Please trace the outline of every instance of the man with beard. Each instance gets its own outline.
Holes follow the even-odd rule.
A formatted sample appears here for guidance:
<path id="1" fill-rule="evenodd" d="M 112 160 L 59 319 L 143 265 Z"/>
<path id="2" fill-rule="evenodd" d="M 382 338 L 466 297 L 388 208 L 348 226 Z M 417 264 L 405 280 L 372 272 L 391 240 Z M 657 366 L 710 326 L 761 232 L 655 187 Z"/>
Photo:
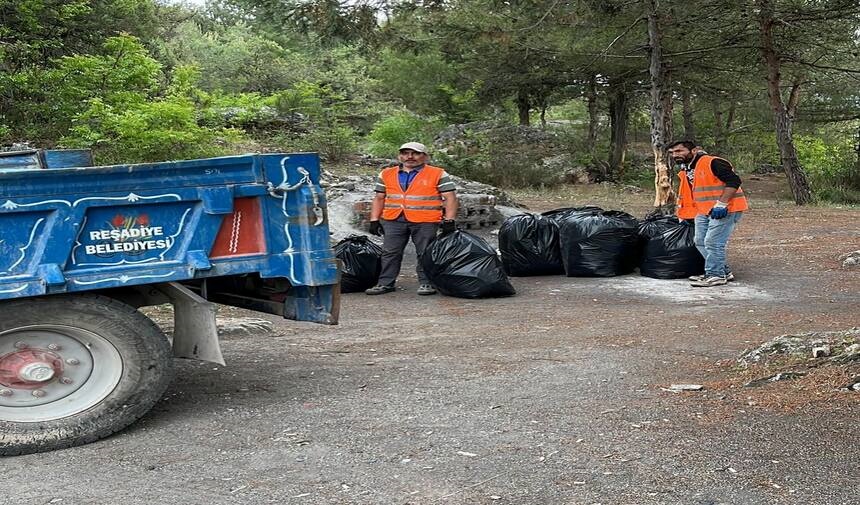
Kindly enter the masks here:
<path id="1" fill-rule="evenodd" d="M 743 213 L 748 207 L 747 200 L 741 188 L 741 180 L 727 160 L 709 155 L 694 142 L 690 140 L 678 140 L 668 145 L 667 150 L 672 160 L 682 168 L 678 174 L 680 179 L 677 216 L 681 219 L 695 219 L 695 244 L 705 259 L 705 271 L 704 275 L 690 277 L 691 285 L 698 287 L 710 287 L 722 285 L 734 280 L 734 276 L 726 261 L 726 245 L 731 234 Z"/>

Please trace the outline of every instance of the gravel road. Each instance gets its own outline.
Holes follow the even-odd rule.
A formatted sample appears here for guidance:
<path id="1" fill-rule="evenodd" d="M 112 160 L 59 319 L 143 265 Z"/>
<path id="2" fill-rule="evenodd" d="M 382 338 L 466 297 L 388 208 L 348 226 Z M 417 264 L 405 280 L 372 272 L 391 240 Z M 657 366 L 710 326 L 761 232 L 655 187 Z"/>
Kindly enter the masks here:
<path id="1" fill-rule="evenodd" d="M 511 298 L 479 300 L 415 296 L 416 276 L 405 274 L 399 291 L 384 296 L 344 295 L 339 327 L 273 320 L 274 332 L 224 338 L 225 366 L 183 361 L 168 394 L 143 420 L 109 439 L 67 450 L 3 459 L 0 502 L 10 504 L 515 504 L 852 504 L 860 503 L 858 413 L 858 392 L 839 392 L 835 386 L 852 371 L 843 367 L 818 367 L 799 380 L 743 389 L 743 381 L 764 370 L 741 370 L 734 361 L 743 350 L 781 334 L 843 330 L 860 325 L 860 272 L 841 270 L 837 256 L 860 247 L 859 210 L 759 206 L 747 215 L 729 250 L 739 282 L 720 288 L 694 289 L 682 281 L 657 281 L 633 275 L 603 279 L 548 277 L 512 279 L 519 294 Z M 702 391 L 675 393 L 663 390 L 676 383 L 702 384 Z M 231 315 L 260 316 L 230 309 Z"/>

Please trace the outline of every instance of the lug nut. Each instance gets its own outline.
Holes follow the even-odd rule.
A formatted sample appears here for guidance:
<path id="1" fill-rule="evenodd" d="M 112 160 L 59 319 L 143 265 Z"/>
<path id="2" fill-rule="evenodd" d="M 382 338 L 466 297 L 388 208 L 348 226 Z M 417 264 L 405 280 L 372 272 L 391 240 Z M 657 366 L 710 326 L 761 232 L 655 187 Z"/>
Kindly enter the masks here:
<path id="1" fill-rule="evenodd" d="M 72 384 L 73 382 L 73 380 L 71 378 L 67 377 L 63 377 L 59 379 L 59 382 L 63 384 Z"/>
<path id="2" fill-rule="evenodd" d="M 37 390 L 39 389 L 32 391 L 32 396 L 36 397 L 37 398 L 41 398 L 45 396 L 46 396 L 46 392 L 42 390 Z"/>
<path id="3" fill-rule="evenodd" d="M 57 351 L 61 349 L 61 348 L 59 345 L 51 343 L 53 344 L 47 344 L 47 348 L 52 351 Z"/>
<path id="4" fill-rule="evenodd" d="M 66 363 L 69 365 L 75 366 L 80 364 L 80 362 L 78 359 L 74 358 L 71 358 L 66 360 Z"/>
<path id="5" fill-rule="evenodd" d="M 14 344 L 14 347 L 18 349 L 25 349 L 29 347 L 29 345 L 24 342 L 19 341 Z"/>
<path id="6" fill-rule="evenodd" d="M 8 397 L 13 395 L 13 391 L 11 389 L 7 389 L 3 388 L 5 389 L 0 389 L 0 396 L 4 397 Z"/>

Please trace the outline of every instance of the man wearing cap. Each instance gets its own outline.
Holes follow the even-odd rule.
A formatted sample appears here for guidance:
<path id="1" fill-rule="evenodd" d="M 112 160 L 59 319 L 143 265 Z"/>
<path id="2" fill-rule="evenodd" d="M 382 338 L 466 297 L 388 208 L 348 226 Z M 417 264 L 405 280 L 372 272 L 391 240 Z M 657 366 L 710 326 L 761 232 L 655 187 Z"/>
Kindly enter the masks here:
<path id="1" fill-rule="evenodd" d="M 441 168 L 425 164 L 429 158 L 425 145 L 417 142 L 407 142 L 400 147 L 398 157 L 400 164 L 382 169 L 376 184 L 376 195 L 372 204 L 369 230 L 371 234 L 384 235 L 381 273 L 377 285 L 364 291 L 369 295 L 383 294 L 395 291 L 395 283 L 400 271 L 405 248 L 410 238 L 415 246 L 418 260 L 416 269 L 419 282 L 418 295 L 431 295 L 436 293 L 422 269 L 420 259 L 426 247 L 441 227 L 442 234 L 453 233 L 458 206 L 454 183 L 448 174 Z"/>

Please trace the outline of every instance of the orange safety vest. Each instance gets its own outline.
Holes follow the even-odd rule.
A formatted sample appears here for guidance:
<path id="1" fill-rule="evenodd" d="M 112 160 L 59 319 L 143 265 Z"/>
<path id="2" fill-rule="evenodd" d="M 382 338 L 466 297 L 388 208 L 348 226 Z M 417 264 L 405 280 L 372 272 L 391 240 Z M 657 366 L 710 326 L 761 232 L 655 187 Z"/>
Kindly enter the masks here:
<path id="1" fill-rule="evenodd" d="M 438 184 L 445 171 L 441 168 L 425 164 L 404 193 L 399 181 L 398 172 L 399 166 L 388 167 L 381 172 L 381 177 L 386 189 L 382 219 L 389 220 L 395 220 L 403 213 L 408 221 L 417 223 L 440 222 L 443 216 L 442 207 L 442 197 L 438 190 Z"/>
<path id="2" fill-rule="evenodd" d="M 699 215 L 707 215 L 716 203 L 726 187 L 722 181 L 714 175 L 711 169 L 711 163 L 716 157 L 708 155 L 703 155 L 697 160 L 694 172 L 693 186 L 691 186 L 683 170 L 677 173 L 680 179 L 678 205 L 676 216 L 680 219 L 692 219 Z M 735 212 L 743 211 L 748 209 L 748 204 L 742 188 L 738 189 L 728 203 L 728 212 Z"/>

